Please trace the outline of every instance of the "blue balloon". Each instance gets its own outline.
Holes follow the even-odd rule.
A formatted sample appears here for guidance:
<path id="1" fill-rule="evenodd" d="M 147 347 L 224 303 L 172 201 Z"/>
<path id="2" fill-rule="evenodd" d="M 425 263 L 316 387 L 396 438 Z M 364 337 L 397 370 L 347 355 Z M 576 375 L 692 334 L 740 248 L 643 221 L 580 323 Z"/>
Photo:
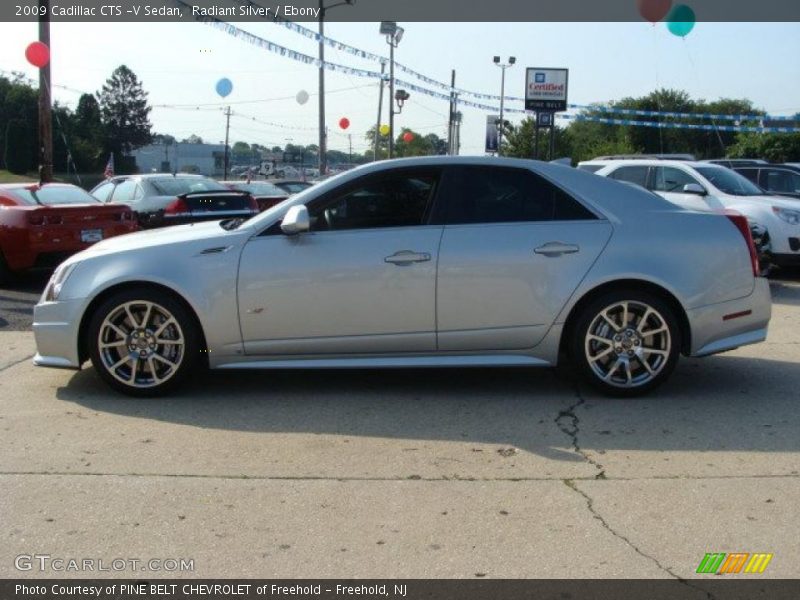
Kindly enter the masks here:
<path id="1" fill-rule="evenodd" d="M 686 5 L 675 5 L 666 16 L 667 26 L 668 30 L 674 35 L 680 37 L 684 37 L 690 33 L 695 25 L 696 20 L 694 10 Z"/>
<path id="2" fill-rule="evenodd" d="M 232 92 L 233 86 L 232 82 L 227 78 L 221 78 L 216 84 L 216 92 L 223 98 L 228 96 Z"/>

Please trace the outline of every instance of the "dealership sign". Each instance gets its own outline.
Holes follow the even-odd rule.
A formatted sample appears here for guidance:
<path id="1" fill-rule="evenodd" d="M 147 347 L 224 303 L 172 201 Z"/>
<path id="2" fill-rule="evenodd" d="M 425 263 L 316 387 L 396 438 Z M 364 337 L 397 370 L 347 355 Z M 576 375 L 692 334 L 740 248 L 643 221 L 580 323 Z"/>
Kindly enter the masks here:
<path id="1" fill-rule="evenodd" d="M 526 75 L 525 109 L 535 111 L 565 111 L 567 107 L 568 69 L 536 68 L 527 68 Z"/>
<path id="2" fill-rule="evenodd" d="M 495 153 L 498 151 L 499 139 L 499 131 L 498 126 L 500 115 L 488 115 L 486 120 L 485 143 L 485 153 Z"/>

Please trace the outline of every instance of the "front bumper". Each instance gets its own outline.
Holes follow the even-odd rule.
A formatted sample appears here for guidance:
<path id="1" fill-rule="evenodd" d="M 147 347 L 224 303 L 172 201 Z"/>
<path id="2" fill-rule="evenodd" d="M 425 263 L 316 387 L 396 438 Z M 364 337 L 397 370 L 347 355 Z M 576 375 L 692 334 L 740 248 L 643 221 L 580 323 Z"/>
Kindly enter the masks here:
<path id="1" fill-rule="evenodd" d="M 730 301 L 692 309 L 687 311 L 692 336 L 690 356 L 705 356 L 734 349 L 740 346 L 761 342 L 766 339 L 768 325 L 771 315 L 771 296 L 768 279 L 756 277 L 754 289 L 749 296 Z"/>
<path id="2" fill-rule="evenodd" d="M 68 301 L 41 302 L 34 307 L 33 329 L 37 348 L 37 353 L 33 359 L 34 365 L 50 367 L 79 369 L 81 365 L 79 354 L 79 332 L 81 316 L 83 312 L 84 300 L 66 300 Z"/>

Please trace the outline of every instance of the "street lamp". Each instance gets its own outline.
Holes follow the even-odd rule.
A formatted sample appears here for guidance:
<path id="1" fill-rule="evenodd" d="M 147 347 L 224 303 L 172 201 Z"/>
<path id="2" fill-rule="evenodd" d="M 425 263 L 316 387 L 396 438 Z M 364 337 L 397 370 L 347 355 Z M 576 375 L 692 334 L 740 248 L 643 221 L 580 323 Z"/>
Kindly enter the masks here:
<path id="1" fill-rule="evenodd" d="M 404 105 L 405 101 L 410 98 L 410 94 L 406 91 L 402 89 L 400 89 L 395 92 L 394 97 L 398 107 L 398 109 L 395 114 L 400 114 Z"/>
<path id="2" fill-rule="evenodd" d="M 323 0 L 319 0 L 319 11 L 318 15 L 319 29 L 319 43 L 318 47 L 319 57 L 319 155 L 318 165 L 321 176 L 327 171 L 326 149 L 326 141 L 327 135 L 325 117 L 325 97 L 324 52 L 324 20 L 327 10 L 344 5 L 351 5 L 355 3 L 355 0 L 344 0 L 325 7 Z"/>
<path id="3" fill-rule="evenodd" d="M 404 32 L 404 28 L 397 26 L 397 22 L 387 21 L 382 21 L 380 25 L 380 33 L 386 37 L 386 40 L 390 47 L 390 98 L 395 98 L 394 83 L 394 50 L 399 44 L 402 39 Z M 394 117 L 395 111 L 390 99 L 389 114 L 389 138 L 388 157 L 392 159 L 394 147 Z M 398 104 L 402 107 L 399 99 Z"/>
<path id="4" fill-rule="evenodd" d="M 494 56 L 493 61 L 495 65 L 501 68 L 501 83 L 500 106 L 500 116 L 498 124 L 498 156 L 502 156 L 502 143 L 504 118 L 504 94 L 505 72 L 506 68 L 513 66 L 516 61 L 516 57 L 510 56 L 507 63 L 501 63 L 501 59 L 500 56 Z"/>

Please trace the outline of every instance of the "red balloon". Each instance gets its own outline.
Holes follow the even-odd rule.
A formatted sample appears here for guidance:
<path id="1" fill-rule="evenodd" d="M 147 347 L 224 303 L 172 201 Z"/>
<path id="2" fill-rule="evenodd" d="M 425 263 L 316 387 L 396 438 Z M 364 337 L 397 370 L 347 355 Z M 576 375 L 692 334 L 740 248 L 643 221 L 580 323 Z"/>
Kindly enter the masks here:
<path id="1" fill-rule="evenodd" d="M 662 20 L 670 10 L 672 2 L 671 0 L 637 0 L 638 9 L 644 19 L 654 24 Z"/>
<path id="2" fill-rule="evenodd" d="M 345 130 L 350 126 L 350 122 L 348 118 L 344 117 L 339 120 L 339 125 L 341 129 Z"/>
<path id="3" fill-rule="evenodd" d="M 47 45 L 39 41 L 35 41 L 28 45 L 25 51 L 25 56 L 29 63 L 36 67 L 41 68 L 48 64 L 50 57 L 50 51 Z"/>
<path id="4" fill-rule="evenodd" d="M 414 138 L 414 134 L 410 132 L 405 132 L 402 137 L 403 141 L 407 142 L 405 143 L 410 143 Z"/>

